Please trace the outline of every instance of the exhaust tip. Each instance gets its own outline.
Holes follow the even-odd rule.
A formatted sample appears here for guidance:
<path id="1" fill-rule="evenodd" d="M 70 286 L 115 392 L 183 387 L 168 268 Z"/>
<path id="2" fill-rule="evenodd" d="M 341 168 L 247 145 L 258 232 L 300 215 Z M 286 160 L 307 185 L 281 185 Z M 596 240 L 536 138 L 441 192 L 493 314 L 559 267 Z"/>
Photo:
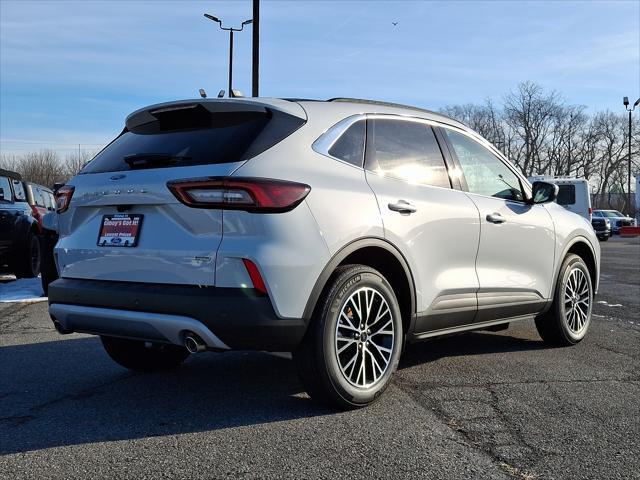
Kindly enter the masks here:
<path id="1" fill-rule="evenodd" d="M 184 345 L 187 350 L 191 353 L 196 353 L 203 352 L 207 350 L 206 344 L 204 342 L 200 337 L 195 334 L 191 333 L 187 333 L 185 336 Z"/>

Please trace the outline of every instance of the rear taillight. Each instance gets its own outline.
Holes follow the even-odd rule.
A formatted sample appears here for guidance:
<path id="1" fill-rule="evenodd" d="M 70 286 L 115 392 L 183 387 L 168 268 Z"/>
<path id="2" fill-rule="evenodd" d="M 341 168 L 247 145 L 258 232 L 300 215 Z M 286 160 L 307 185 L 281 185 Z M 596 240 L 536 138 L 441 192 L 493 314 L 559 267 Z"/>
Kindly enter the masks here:
<path id="1" fill-rule="evenodd" d="M 267 290 L 265 284 L 259 271 L 257 267 L 251 260 L 247 259 L 243 259 L 243 262 L 253 284 L 254 288 L 263 294 L 267 295 Z"/>
<path id="2" fill-rule="evenodd" d="M 589 215 L 592 215 L 592 207 L 589 207 L 588 211 Z"/>
<path id="3" fill-rule="evenodd" d="M 74 186 L 65 185 L 58 189 L 55 194 L 56 208 L 57 213 L 61 213 L 65 212 L 68 208 L 71 201 L 72 196 L 74 192 Z"/>
<path id="4" fill-rule="evenodd" d="M 243 210 L 250 212 L 271 213 L 280 213 L 292 210 L 304 199 L 311 189 L 308 185 L 282 180 L 255 178 L 201 178 L 197 179 L 187 179 L 168 182 L 167 186 L 180 202 L 191 207 L 200 208 L 211 208 Z"/>

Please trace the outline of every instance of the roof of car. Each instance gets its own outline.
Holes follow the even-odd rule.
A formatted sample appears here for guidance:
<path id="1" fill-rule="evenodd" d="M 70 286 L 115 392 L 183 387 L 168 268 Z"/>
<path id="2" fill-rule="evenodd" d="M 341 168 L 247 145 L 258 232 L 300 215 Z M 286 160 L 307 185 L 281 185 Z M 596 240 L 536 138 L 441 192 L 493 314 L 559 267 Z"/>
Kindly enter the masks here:
<path id="1" fill-rule="evenodd" d="M 0 176 L 4 176 L 10 178 L 18 180 L 22 180 L 22 178 L 20 174 L 19 173 L 3 169 L 0 168 Z"/>

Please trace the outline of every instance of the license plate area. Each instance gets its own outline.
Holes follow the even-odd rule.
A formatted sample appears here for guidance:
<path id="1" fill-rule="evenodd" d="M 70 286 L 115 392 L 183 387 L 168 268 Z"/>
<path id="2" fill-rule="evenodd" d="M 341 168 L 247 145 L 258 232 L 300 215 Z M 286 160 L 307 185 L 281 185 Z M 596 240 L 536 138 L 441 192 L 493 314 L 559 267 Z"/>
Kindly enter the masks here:
<path id="1" fill-rule="evenodd" d="M 143 218 L 143 214 L 117 214 L 103 215 L 98 238 L 97 245 L 107 247 L 137 247 Z"/>

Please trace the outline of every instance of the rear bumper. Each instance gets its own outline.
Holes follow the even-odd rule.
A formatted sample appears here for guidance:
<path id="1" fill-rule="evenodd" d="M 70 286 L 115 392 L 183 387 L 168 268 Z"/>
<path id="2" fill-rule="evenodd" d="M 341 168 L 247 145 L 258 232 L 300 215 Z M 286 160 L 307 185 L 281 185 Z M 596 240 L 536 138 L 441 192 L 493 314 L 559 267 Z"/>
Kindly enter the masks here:
<path id="1" fill-rule="evenodd" d="M 224 288 L 72 279 L 62 278 L 49 285 L 49 312 L 65 331 L 124 337 L 181 344 L 186 331 L 190 331 L 199 335 L 210 348 L 221 349 L 284 351 L 294 351 L 306 332 L 307 321 L 300 319 L 278 318 L 268 297 L 260 295 L 251 289 Z"/>

